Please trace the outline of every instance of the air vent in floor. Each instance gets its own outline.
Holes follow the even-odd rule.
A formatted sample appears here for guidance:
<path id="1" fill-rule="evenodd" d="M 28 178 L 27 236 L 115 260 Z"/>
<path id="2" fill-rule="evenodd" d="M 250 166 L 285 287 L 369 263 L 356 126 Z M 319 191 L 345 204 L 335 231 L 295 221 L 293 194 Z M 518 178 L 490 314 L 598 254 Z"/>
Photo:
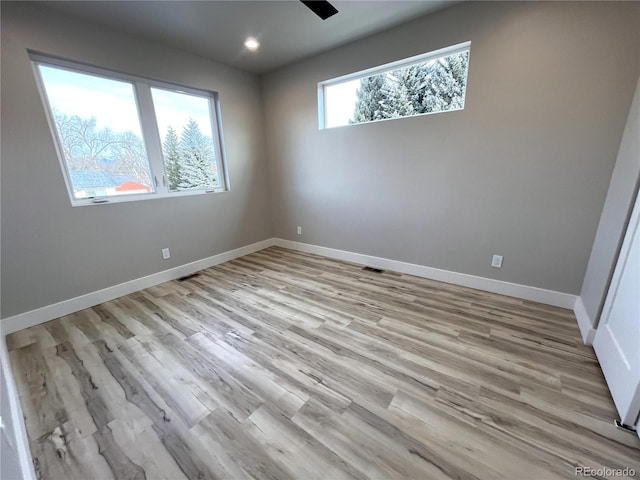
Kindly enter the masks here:
<path id="1" fill-rule="evenodd" d="M 371 272 L 375 273 L 379 273 L 379 274 L 384 272 L 384 270 L 376 268 L 366 266 L 362 268 L 362 270 Z"/>
<path id="2" fill-rule="evenodd" d="M 201 275 L 199 273 L 195 273 L 193 274 L 188 275 L 178 278 L 177 281 L 179 282 L 183 282 L 199 276 Z"/>

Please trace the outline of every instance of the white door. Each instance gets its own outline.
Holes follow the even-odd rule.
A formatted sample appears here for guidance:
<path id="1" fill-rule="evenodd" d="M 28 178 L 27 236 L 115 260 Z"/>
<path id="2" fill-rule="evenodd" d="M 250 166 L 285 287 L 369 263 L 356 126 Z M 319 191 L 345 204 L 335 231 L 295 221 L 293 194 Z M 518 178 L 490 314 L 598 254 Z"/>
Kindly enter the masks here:
<path id="1" fill-rule="evenodd" d="M 0 362 L 0 478 L 5 479 L 17 479 L 22 478 L 20 463 L 14 428 L 11 412 L 7 386 L 5 377 L 4 366 Z M 5 341 L 0 338 L 0 343 Z"/>
<path id="2" fill-rule="evenodd" d="M 626 233 L 596 333 L 593 345 L 611 393 L 622 423 L 631 426 L 635 425 L 640 411 L 640 195 L 638 195 Z"/>

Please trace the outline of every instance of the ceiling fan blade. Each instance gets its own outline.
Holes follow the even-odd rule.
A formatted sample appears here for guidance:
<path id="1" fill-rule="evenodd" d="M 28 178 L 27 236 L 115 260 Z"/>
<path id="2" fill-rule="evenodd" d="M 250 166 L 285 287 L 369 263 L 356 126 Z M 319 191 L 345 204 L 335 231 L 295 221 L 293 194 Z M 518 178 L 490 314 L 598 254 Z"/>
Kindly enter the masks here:
<path id="1" fill-rule="evenodd" d="M 326 0 L 299 0 L 323 20 L 325 20 L 337 13 L 338 13 L 338 10 Z"/>

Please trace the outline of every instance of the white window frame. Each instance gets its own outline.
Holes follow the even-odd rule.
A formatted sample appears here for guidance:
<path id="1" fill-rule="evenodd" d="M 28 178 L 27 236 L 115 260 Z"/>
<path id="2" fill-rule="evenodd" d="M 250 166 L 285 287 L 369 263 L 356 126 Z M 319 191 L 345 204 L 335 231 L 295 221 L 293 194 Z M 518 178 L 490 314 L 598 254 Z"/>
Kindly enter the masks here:
<path id="1" fill-rule="evenodd" d="M 218 92 L 188 87 L 178 84 L 141 77 L 37 52 L 28 51 L 43 104 L 72 206 L 80 206 L 115 203 L 227 192 L 230 188 L 228 175 L 220 104 Z M 152 185 L 152 191 L 147 193 L 126 194 L 79 199 L 75 197 L 72 183 L 55 121 L 44 83 L 39 69 L 40 65 L 53 67 L 77 73 L 84 73 L 108 79 L 125 81 L 132 84 L 144 143 L 147 151 Z M 218 187 L 205 189 L 193 189 L 174 191 L 169 190 L 160 134 L 158 130 L 151 91 L 151 87 L 202 97 L 209 100 L 209 108 L 219 183 Z"/>
<path id="2" fill-rule="evenodd" d="M 318 109 L 319 129 L 322 130 L 340 127 L 326 127 L 326 107 L 327 109 L 325 90 L 328 87 L 347 82 L 385 73 L 423 63 L 443 57 L 465 52 L 470 52 L 471 46 L 471 40 L 458 44 L 422 54 L 377 66 L 364 70 L 344 75 L 327 80 L 318 83 Z M 462 108 L 437 112 L 422 113 L 403 117 L 375 120 L 347 125 L 342 125 L 341 127 L 364 124 L 382 121 L 393 120 L 400 118 L 408 118 L 439 113 L 443 113 L 454 111 L 463 110 L 466 99 L 466 88 Z M 465 83 L 468 78 L 468 68 L 467 71 L 467 77 Z"/>

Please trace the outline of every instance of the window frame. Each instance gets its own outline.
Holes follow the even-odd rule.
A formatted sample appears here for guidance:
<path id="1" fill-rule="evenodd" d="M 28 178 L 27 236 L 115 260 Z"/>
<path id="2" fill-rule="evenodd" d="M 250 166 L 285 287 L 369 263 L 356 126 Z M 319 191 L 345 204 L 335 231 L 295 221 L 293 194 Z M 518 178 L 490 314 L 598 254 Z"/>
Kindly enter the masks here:
<path id="1" fill-rule="evenodd" d="M 72 206 L 81 206 L 116 203 L 228 192 L 230 188 L 224 141 L 221 110 L 218 91 L 189 87 L 175 83 L 138 76 L 38 52 L 27 50 L 51 133 L 69 197 Z M 75 198 L 74 189 L 51 106 L 39 67 L 41 65 L 66 70 L 74 73 L 87 74 L 111 80 L 128 82 L 132 85 L 141 132 L 149 163 L 152 192 L 83 198 Z M 162 142 L 158 128 L 151 90 L 155 88 L 205 98 L 209 101 L 209 109 L 219 186 L 215 187 L 170 191 L 162 147 Z"/>
<path id="2" fill-rule="evenodd" d="M 351 124 L 336 126 L 326 126 L 326 113 L 327 107 L 325 89 L 332 86 L 381 74 L 423 63 L 443 57 L 465 52 L 469 52 L 470 59 L 471 41 L 466 41 L 451 46 L 380 65 L 356 72 L 344 75 L 319 82 L 317 91 L 318 97 L 318 114 L 319 130 L 338 128 L 404 118 L 409 118 L 440 113 L 463 110 L 466 99 L 466 90 L 469 68 L 467 68 L 465 80 L 465 94 L 462 108 L 458 108 L 451 110 L 422 113 L 401 117 L 373 120 Z"/>

